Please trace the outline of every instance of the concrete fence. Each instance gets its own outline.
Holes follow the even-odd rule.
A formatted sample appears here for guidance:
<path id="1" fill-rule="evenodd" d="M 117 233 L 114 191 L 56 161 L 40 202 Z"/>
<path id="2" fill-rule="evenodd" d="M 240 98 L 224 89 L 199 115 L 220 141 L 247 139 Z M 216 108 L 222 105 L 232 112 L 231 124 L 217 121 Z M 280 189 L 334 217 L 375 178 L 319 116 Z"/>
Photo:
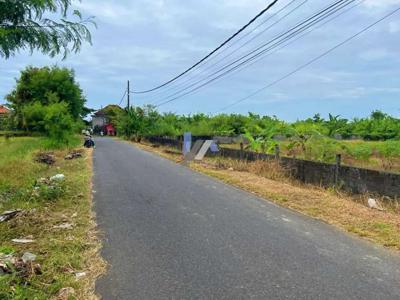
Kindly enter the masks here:
<path id="1" fill-rule="evenodd" d="M 391 173 L 340 165 L 340 159 L 337 164 L 333 164 L 283 157 L 276 155 L 266 154 L 236 149 L 224 148 L 220 148 L 220 152 L 218 155 L 223 157 L 241 160 L 251 161 L 262 160 L 279 160 L 281 166 L 287 170 L 292 177 L 302 182 L 327 187 L 335 186 L 346 191 L 356 194 L 372 193 L 390 197 L 397 199 L 400 195 L 400 174 Z M 150 142 L 177 148 L 181 148 L 181 142 L 179 139 L 158 137 L 147 138 Z M 216 154 L 208 153 L 209 156 Z"/>

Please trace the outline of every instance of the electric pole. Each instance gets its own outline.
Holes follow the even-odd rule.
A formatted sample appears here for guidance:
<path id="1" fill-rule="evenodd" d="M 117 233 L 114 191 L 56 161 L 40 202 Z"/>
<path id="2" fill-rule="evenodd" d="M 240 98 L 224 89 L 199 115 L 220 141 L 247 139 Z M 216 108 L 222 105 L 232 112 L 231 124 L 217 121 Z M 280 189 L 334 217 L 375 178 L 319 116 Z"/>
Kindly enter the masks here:
<path id="1" fill-rule="evenodd" d="M 127 84 L 127 107 L 129 110 L 130 106 L 130 82 L 128 79 Z"/>

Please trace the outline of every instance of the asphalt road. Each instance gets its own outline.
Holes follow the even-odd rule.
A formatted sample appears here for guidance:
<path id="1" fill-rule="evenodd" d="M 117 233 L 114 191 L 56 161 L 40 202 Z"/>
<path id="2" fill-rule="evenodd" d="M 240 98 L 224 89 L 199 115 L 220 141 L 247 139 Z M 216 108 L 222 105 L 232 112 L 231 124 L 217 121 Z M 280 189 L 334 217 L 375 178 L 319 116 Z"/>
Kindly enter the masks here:
<path id="1" fill-rule="evenodd" d="M 111 264 L 108 273 L 97 282 L 96 291 L 105 299 L 339 299 L 400 299 L 400 258 L 391 252 L 344 233 L 328 225 L 277 206 L 253 195 L 192 171 L 153 154 L 138 149 L 127 143 L 99 137 L 94 156 L 94 197 L 98 223 L 104 234 L 103 256 Z"/>

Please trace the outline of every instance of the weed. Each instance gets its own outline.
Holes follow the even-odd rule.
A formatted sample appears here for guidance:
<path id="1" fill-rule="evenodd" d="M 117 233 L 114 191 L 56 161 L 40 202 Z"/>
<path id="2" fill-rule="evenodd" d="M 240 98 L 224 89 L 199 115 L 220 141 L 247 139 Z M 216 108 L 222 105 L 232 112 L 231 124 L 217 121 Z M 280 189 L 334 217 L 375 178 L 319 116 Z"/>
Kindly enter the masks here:
<path id="1" fill-rule="evenodd" d="M 15 249 L 13 247 L 9 246 L 1 246 L 0 249 L 0 253 L 7 255 L 11 254 L 15 252 Z"/>

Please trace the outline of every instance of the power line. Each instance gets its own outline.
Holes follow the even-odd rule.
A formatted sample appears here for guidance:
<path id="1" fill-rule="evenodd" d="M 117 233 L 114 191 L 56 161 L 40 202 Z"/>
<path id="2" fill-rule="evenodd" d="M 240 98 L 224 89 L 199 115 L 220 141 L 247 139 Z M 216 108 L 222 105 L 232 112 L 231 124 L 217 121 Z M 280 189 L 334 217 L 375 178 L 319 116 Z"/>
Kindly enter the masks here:
<path id="1" fill-rule="evenodd" d="M 209 67 L 204 70 L 206 70 L 213 69 L 211 68 L 223 61 L 227 58 L 250 43 L 263 34 L 270 29 L 289 16 L 300 8 L 306 3 L 309 1 L 307 0 L 306 0 L 302 2 L 297 6 L 275 22 L 271 25 L 264 29 L 253 37 L 244 43 L 239 47 L 221 59 L 216 62 L 215 65 L 209 66 Z"/>
<path id="2" fill-rule="evenodd" d="M 142 91 L 133 91 L 133 93 L 140 94 L 148 93 L 159 89 L 175 81 L 189 72 L 199 65 L 210 57 L 215 53 L 226 45 L 237 36 L 263 15 L 270 9 L 279 1 L 275 0 L 271 3 L 264 9 L 259 13 L 245 25 L 220 45 L 199 61 L 189 68 L 180 74 L 168 81 L 154 88 Z"/>
<path id="3" fill-rule="evenodd" d="M 249 64 L 240 67 L 236 69 L 231 73 L 229 75 L 235 74 L 238 71 L 240 71 L 253 65 L 266 57 L 267 57 L 281 50 L 291 44 L 292 44 L 300 39 L 325 25 L 335 19 L 336 19 L 351 10 L 358 6 L 362 3 L 366 1 L 367 0 L 361 0 L 361 1 L 357 3 L 349 8 L 336 15 L 324 22 L 318 26 L 315 27 L 310 30 L 306 31 L 302 34 L 296 38 L 288 41 L 287 43 L 282 43 L 284 44 L 280 47 L 275 49 L 274 51 L 267 53 L 269 55 L 263 55 L 259 57 L 253 61 Z"/>
<path id="4" fill-rule="evenodd" d="M 121 105 L 127 93 L 127 91 L 126 89 L 118 105 L 118 106 L 122 106 Z"/>
<path id="5" fill-rule="evenodd" d="M 336 15 L 319 25 L 305 32 L 296 38 L 288 41 L 289 42 L 283 43 L 284 44 L 280 47 L 275 49 L 274 51 L 267 53 L 269 55 L 263 55 L 259 57 L 249 64 L 240 66 L 231 72 L 228 76 L 237 73 L 237 72 L 249 67 L 260 61 L 262 59 L 275 53 L 291 44 L 292 44 L 300 39 L 305 36 L 320 28 L 335 19 L 336 19 L 349 11 L 353 9 L 361 4 L 367 0 L 361 0 L 361 1 L 357 3 L 349 8 Z M 198 89 L 186 94 L 186 95 L 190 95 L 194 94 L 198 92 Z M 217 81 L 222 78 L 216 78 L 213 82 Z"/>
<path id="6" fill-rule="evenodd" d="M 309 0 L 305 0 L 293 9 L 283 16 L 266 28 L 264 29 L 249 40 L 244 43 L 239 47 L 220 59 L 214 64 L 201 71 L 199 74 L 196 74 L 190 78 L 182 82 L 176 86 L 168 89 L 165 92 L 171 91 L 177 88 L 180 88 L 205 73 L 209 70 L 213 68 L 226 59 L 250 43 L 255 39 L 260 36 L 273 27 L 286 18 L 306 3 Z M 249 32 L 236 41 L 225 48 L 207 61 L 206 63 L 208 63 L 214 59 L 220 54 L 224 52 L 241 40 L 243 38 L 247 36 L 264 24 L 273 17 L 277 15 L 297 0 L 292 1 L 266 20 L 257 26 L 254 30 Z M 156 103 L 160 101 L 155 101 Z M 170 97 L 170 95 L 166 97 Z"/>
<path id="7" fill-rule="evenodd" d="M 166 100 L 156 105 L 159 106 L 169 103 L 187 95 L 205 86 L 226 75 L 260 56 L 283 43 L 308 29 L 319 22 L 323 21 L 331 15 L 342 9 L 356 0 L 341 0 L 332 4 L 293 27 L 287 31 L 279 35 L 243 56 L 237 59 L 205 78 L 192 84 L 180 91 L 167 97 L 177 96 L 171 99 Z M 206 80 L 208 81 L 181 95 L 178 94 Z M 209 80 L 208 79 L 230 67 L 232 67 L 223 73 Z M 275 41 L 278 41 L 267 49 L 262 49 Z M 238 65 L 234 66 L 237 62 L 241 62 Z M 241 61 L 245 58 L 251 56 L 245 60 Z"/>
<path id="8" fill-rule="evenodd" d="M 263 25 L 269 21 L 281 12 L 290 6 L 298 0 L 292 0 L 287 4 L 276 12 L 272 14 L 267 18 L 255 27 L 250 31 L 246 33 L 236 40 L 233 41 L 223 49 L 217 53 L 212 57 L 208 60 L 208 62 L 211 61 L 219 56 L 226 51 L 239 42 L 246 37 L 254 32 Z M 305 2 L 309 1 L 307 0 L 303 1 Z"/>
<path id="9" fill-rule="evenodd" d="M 297 68 L 291 72 L 285 75 L 263 87 L 257 90 L 249 95 L 234 102 L 224 107 L 216 112 L 217 113 L 224 111 L 258 94 L 268 88 L 273 86 L 291 76 L 326 56 L 340 47 L 346 44 L 351 41 L 378 24 L 390 17 L 399 11 L 400 11 L 400 7 L 392 11 L 376 21 L 350 37 L 333 47 L 306 63 Z"/>
<path id="10" fill-rule="evenodd" d="M 367 0 L 361 0 L 361 1 L 357 3 L 349 8 L 336 15 L 324 22 L 318 26 L 315 27 L 310 30 L 305 32 L 296 38 L 288 41 L 289 42 L 282 44 L 284 45 L 278 48 L 274 51 L 267 54 L 269 55 L 263 55 L 259 57 L 249 64 L 244 66 L 241 68 L 239 68 L 233 72 L 231 73 L 234 73 L 243 69 L 249 67 L 253 65 L 262 59 L 275 53 L 280 50 L 297 41 L 303 37 L 311 33 L 315 30 L 320 28 L 335 19 L 336 19 L 349 11 L 353 9 L 361 4 Z"/>
<path id="11" fill-rule="evenodd" d="M 266 43 L 258 47 L 254 50 L 247 54 L 239 58 L 232 61 L 220 69 L 211 74 L 207 77 L 194 83 L 179 91 L 167 97 L 172 97 L 184 91 L 189 89 L 206 80 L 208 81 L 203 84 L 184 94 L 163 102 L 158 105 L 162 105 L 176 100 L 215 81 L 216 80 L 234 71 L 238 68 L 250 62 L 260 56 L 290 39 L 311 27 L 317 23 L 335 13 L 344 7 L 338 6 L 344 4 L 339 2 L 347 1 L 351 1 L 344 5 L 346 6 L 353 2 L 357 0 L 341 0 L 314 15 L 306 20 L 307 21 L 302 22 L 293 28 L 278 36 Z M 235 66 L 234 65 L 250 55 L 256 53 L 256 54 Z M 266 49 L 262 50 L 261 49 L 270 44 L 275 40 L 279 40 L 271 46 Z M 232 66 L 234 66 L 221 74 L 209 80 L 207 80 L 212 77 Z M 300 26 L 300 25 L 304 26 L 293 32 L 292 31 Z M 290 35 L 285 37 L 286 34 L 291 33 Z M 261 52 L 255 53 L 260 50 Z"/>
<path id="12" fill-rule="evenodd" d="M 177 92 L 173 94 L 168 96 L 167 99 L 174 96 L 178 95 L 178 96 L 160 103 L 159 105 L 163 105 L 176 100 L 191 93 L 192 92 L 199 89 L 220 78 L 232 72 L 241 66 L 246 64 L 257 57 L 274 48 L 278 46 L 282 43 L 312 26 L 318 21 L 322 20 L 322 18 L 325 18 L 330 15 L 326 15 L 327 11 L 330 14 L 335 13 L 335 5 L 337 6 L 341 4 L 345 0 L 341 0 L 319 12 L 315 14 L 311 17 L 296 26 L 285 32 L 281 34 L 247 54 L 239 58 L 232 61 L 220 69 L 211 74 L 205 78 L 196 82 Z M 201 85 L 182 95 L 179 95 L 182 92 L 189 89 L 206 80 L 208 81 Z M 257 53 L 256 52 L 260 50 L 264 47 L 270 44 L 278 39 L 278 42 L 274 43 L 272 46 Z M 256 54 L 235 66 L 234 65 L 250 55 L 256 53 Z M 212 77 L 232 66 L 233 67 L 221 74 L 209 80 L 207 80 Z M 295 29 L 297 28 L 300 27 L 297 31 L 292 32 Z M 292 33 L 288 36 L 284 36 L 291 32 Z M 314 18 L 319 17 L 316 19 Z M 302 25 L 303 27 L 299 26 Z"/>

